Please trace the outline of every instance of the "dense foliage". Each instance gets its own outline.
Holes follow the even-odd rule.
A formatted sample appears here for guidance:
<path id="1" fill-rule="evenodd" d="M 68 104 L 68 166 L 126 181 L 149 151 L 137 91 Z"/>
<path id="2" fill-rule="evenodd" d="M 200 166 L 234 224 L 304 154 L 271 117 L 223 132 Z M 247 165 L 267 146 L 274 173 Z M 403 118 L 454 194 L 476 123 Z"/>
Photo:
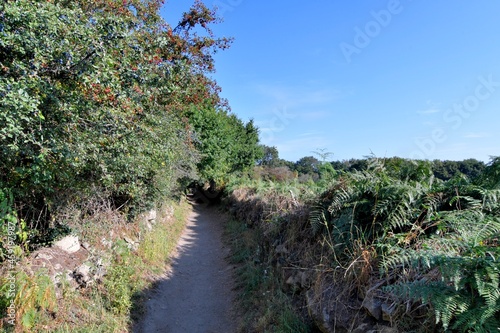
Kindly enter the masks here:
<path id="1" fill-rule="evenodd" d="M 500 233 L 500 211 L 499 188 L 485 183 L 479 178 L 475 182 L 459 176 L 445 182 L 434 179 L 431 169 L 424 173 L 425 166 L 416 165 L 412 173 L 403 177 L 392 177 L 383 163 L 372 163 L 368 170 L 346 174 L 338 180 L 332 189 L 324 193 L 320 198 L 322 205 L 311 213 L 311 221 L 316 230 L 324 230 L 335 248 L 335 261 L 342 267 L 348 267 L 355 259 L 353 255 L 362 253 L 380 267 L 383 276 L 399 276 L 390 283 L 386 278 L 387 290 L 393 292 L 404 305 L 409 307 L 408 299 L 417 301 L 415 307 L 420 303 L 432 305 L 437 320 L 446 329 L 450 328 L 462 332 L 490 332 L 500 327 L 499 317 L 500 313 L 500 251 L 498 240 Z M 499 160 L 494 160 L 484 173 L 489 173 L 499 168 Z"/>
<path id="2" fill-rule="evenodd" d="M 213 52 L 229 47 L 230 39 L 213 37 L 208 25 L 217 21 L 215 14 L 198 1 L 182 17 L 176 26 L 168 25 L 158 14 L 162 1 L 153 0 L 45 1 L 4 1 L 0 6 L 0 189 L 14 198 L 12 205 L 19 218 L 27 221 L 31 229 L 46 230 L 60 207 L 92 200 L 110 200 L 113 206 L 126 212 L 141 211 L 167 195 L 174 193 L 180 182 L 219 180 L 228 172 L 244 169 L 252 165 L 258 156 L 257 131 L 252 122 L 245 124 L 229 112 L 226 102 L 218 96 L 220 90 L 209 75 L 214 69 Z"/>
<path id="3" fill-rule="evenodd" d="M 365 303 L 374 312 L 369 315 L 382 320 L 381 314 L 376 316 L 376 307 L 388 316 L 384 319 L 403 332 L 432 332 L 445 330 L 455 332 L 492 332 L 500 328 L 500 186 L 500 159 L 494 158 L 476 177 L 470 178 L 458 171 L 449 181 L 436 178 L 433 162 L 370 158 L 363 161 L 364 167 L 358 170 L 347 171 L 324 167 L 325 162 L 318 164 L 318 179 L 314 182 L 300 182 L 296 175 L 286 179 L 261 177 L 274 174 L 275 167 L 264 172 L 260 169 L 248 180 L 235 179 L 232 185 L 234 205 L 244 211 L 237 216 L 250 225 L 256 225 L 263 234 L 259 243 L 259 260 L 268 264 L 262 269 L 273 270 L 275 276 L 287 275 L 285 266 L 301 267 L 301 270 L 314 272 L 313 285 L 303 293 L 306 299 L 313 289 L 325 303 L 340 307 L 347 306 L 363 309 L 352 315 L 352 322 L 366 315 Z M 340 311 L 335 320 L 342 322 L 349 318 Z M 309 211 L 309 228 L 303 222 L 304 211 Z M 276 287 L 294 281 L 292 277 L 276 283 Z M 329 282 L 320 284 L 331 275 Z"/>
<path id="4" fill-rule="evenodd" d="M 258 131 L 251 121 L 245 124 L 239 119 L 235 115 L 229 114 L 223 110 L 219 110 L 212 108 L 206 108 L 201 110 L 197 109 L 193 109 L 188 116 L 195 132 L 195 136 L 193 140 L 195 147 L 203 153 L 200 160 L 197 165 L 200 175 L 202 181 L 215 181 L 221 185 L 227 180 L 229 175 L 235 172 L 244 170 L 254 165 L 261 152 L 258 145 Z"/>

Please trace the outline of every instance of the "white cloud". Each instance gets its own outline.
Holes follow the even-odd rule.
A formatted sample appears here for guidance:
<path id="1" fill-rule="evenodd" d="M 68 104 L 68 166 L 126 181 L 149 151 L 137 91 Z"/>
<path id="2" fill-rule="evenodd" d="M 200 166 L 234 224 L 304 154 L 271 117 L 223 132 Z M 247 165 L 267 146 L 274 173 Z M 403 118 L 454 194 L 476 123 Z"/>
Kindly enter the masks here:
<path id="1" fill-rule="evenodd" d="M 440 104 L 432 101 L 431 100 L 427 100 L 425 104 L 426 104 L 426 108 L 422 110 L 417 110 L 417 113 L 423 115 L 427 115 L 439 113 L 443 110 L 440 108 Z"/>
<path id="2" fill-rule="evenodd" d="M 468 132 L 470 133 L 466 133 L 463 137 L 468 139 L 483 138 L 489 137 L 492 136 L 488 133 L 484 132 Z"/>
<path id="3" fill-rule="evenodd" d="M 298 134 L 298 137 L 308 137 L 321 135 L 324 133 L 322 132 L 317 131 L 313 132 L 309 132 Z"/>
<path id="4" fill-rule="evenodd" d="M 420 114 L 425 115 L 429 114 L 433 114 L 441 112 L 441 110 L 437 108 L 431 107 L 431 108 L 423 110 L 418 110 L 417 113 Z"/>

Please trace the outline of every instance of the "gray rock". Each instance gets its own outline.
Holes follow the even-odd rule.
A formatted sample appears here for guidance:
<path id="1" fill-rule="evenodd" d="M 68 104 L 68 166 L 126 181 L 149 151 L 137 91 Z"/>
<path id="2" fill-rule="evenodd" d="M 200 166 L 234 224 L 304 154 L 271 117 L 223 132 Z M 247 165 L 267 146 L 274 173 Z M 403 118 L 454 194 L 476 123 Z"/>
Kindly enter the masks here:
<path id="1" fill-rule="evenodd" d="M 276 247 L 275 252 L 278 254 L 288 254 L 289 252 L 287 248 L 286 249 L 285 245 L 281 244 Z"/>
<path id="2" fill-rule="evenodd" d="M 307 290 L 306 297 L 307 305 L 309 313 L 311 317 L 314 321 L 316 325 L 323 333 L 329 333 L 336 332 L 335 327 L 333 323 L 326 307 L 321 306 L 320 302 L 316 299 L 314 290 Z M 341 330 L 336 330 L 339 332 Z"/>
<path id="3" fill-rule="evenodd" d="M 156 223 L 157 215 L 157 211 L 155 209 L 151 209 L 147 214 L 146 217 L 146 221 L 148 221 L 154 224 Z"/>
<path id="4" fill-rule="evenodd" d="M 38 259 L 42 259 L 49 260 L 53 259 L 53 256 L 50 255 L 45 253 L 38 253 L 35 258 Z"/>
<path id="5" fill-rule="evenodd" d="M 378 329 L 377 332 L 380 333 L 399 333 L 399 331 L 395 328 L 383 325 L 378 325 Z"/>
<path id="6" fill-rule="evenodd" d="M 77 236 L 71 236 L 71 235 L 65 237 L 58 241 L 54 243 L 54 247 L 55 246 L 68 253 L 74 253 L 80 250 L 80 244 L 79 240 Z"/>
<path id="7" fill-rule="evenodd" d="M 396 311 L 396 306 L 393 304 L 389 305 L 385 303 L 384 302 L 381 306 L 382 315 L 382 319 L 386 321 L 392 321 L 394 315 Z"/>
<path id="8" fill-rule="evenodd" d="M 78 284 L 82 287 L 86 287 L 91 281 L 91 267 L 87 264 L 82 264 L 74 271 L 72 275 Z"/>
<path id="9" fill-rule="evenodd" d="M 364 323 L 362 324 L 352 331 L 352 333 L 364 333 L 371 332 L 373 328 L 373 327 L 366 323 Z"/>
<path id="10" fill-rule="evenodd" d="M 369 293 L 364 299 L 362 305 L 368 312 L 369 314 L 377 320 L 381 320 L 382 318 L 382 304 L 380 300 L 379 300 L 375 297 L 375 293 Z"/>

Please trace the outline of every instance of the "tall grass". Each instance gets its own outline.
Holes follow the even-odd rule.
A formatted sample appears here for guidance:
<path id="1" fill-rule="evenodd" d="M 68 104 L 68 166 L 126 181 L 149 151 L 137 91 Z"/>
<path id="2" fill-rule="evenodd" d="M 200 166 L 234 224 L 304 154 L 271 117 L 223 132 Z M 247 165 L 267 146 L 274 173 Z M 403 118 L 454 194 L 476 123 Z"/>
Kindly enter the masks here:
<path id="1" fill-rule="evenodd" d="M 276 275 L 271 264 L 263 260 L 265 256 L 260 245 L 261 230 L 250 228 L 243 222 L 232 219 L 227 223 L 225 236 L 231 247 L 231 261 L 238 266 L 237 271 L 237 285 L 242 313 L 242 325 L 239 332 L 263 332 L 302 333 L 311 331 L 310 323 L 301 316 L 291 302 L 294 301 L 281 290 L 283 282 L 280 276 Z"/>

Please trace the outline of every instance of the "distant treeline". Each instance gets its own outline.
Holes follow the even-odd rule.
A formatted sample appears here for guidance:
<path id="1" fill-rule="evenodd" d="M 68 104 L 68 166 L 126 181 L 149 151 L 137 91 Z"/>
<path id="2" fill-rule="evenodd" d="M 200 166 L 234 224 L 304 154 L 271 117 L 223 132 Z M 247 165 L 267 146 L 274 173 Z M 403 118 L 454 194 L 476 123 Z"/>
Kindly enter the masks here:
<path id="1" fill-rule="evenodd" d="M 462 161 L 438 160 L 437 159 L 432 161 L 428 161 L 435 176 L 440 179 L 444 180 L 448 180 L 459 174 L 463 174 L 470 178 L 474 178 L 480 175 L 487 165 L 483 162 L 475 159 L 467 159 Z M 347 160 L 330 162 L 335 170 L 341 170 L 349 172 L 356 170 L 362 171 L 367 169 L 368 165 L 368 159 L 351 159 Z M 390 158 L 384 158 L 387 167 L 395 166 L 399 166 L 412 162 L 409 160 L 396 157 L 392 157 Z"/>
<path id="2" fill-rule="evenodd" d="M 295 162 L 288 161 L 280 158 L 276 147 L 261 146 L 264 152 L 264 157 L 257 162 L 259 166 L 278 168 L 275 172 L 279 174 L 277 178 L 288 178 L 284 174 L 287 170 L 293 173 L 302 180 L 315 180 L 319 179 L 321 168 L 325 163 L 329 163 L 336 172 L 344 172 L 363 171 L 367 170 L 370 164 L 371 158 L 365 158 L 359 159 L 355 158 L 339 161 L 322 161 L 316 157 L 312 156 L 306 156 Z M 464 175 L 470 178 L 475 178 L 483 172 L 486 166 L 485 162 L 470 158 L 462 161 L 440 160 L 426 160 L 417 162 L 428 164 L 437 179 L 448 180 L 458 175 Z M 387 158 L 379 158 L 384 164 L 387 170 L 391 170 L 399 172 L 402 169 L 414 169 L 416 161 L 397 157 L 391 157 Z"/>

